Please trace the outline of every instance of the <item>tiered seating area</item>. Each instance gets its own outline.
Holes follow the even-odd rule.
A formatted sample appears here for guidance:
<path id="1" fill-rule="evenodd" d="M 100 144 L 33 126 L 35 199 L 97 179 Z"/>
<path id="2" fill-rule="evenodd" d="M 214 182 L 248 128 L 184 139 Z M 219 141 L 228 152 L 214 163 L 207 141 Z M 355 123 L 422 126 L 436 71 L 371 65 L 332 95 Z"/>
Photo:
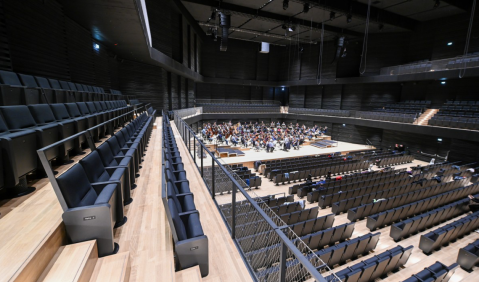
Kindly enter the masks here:
<path id="1" fill-rule="evenodd" d="M 437 114 L 429 120 L 428 125 L 436 126 L 457 128 L 479 130 L 479 101 L 449 101 L 442 106 Z"/>
<path id="2" fill-rule="evenodd" d="M 425 268 L 424 270 L 403 281 L 404 282 L 413 282 L 428 281 L 435 282 L 437 281 L 448 282 L 457 269 L 458 265 L 457 262 L 449 266 L 449 267 L 445 265 L 438 261 L 430 266 Z"/>
<path id="3" fill-rule="evenodd" d="M 288 108 L 288 113 L 302 114 L 313 115 L 328 116 L 349 117 L 350 115 L 350 111 L 344 110 L 337 110 L 323 109 L 303 108 Z"/>
<path id="4" fill-rule="evenodd" d="M 167 192 L 163 199 L 172 231 L 175 244 L 175 252 L 179 262 L 180 269 L 186 269 L 198 265 L 202 276 L 207 276 L 209 272 L 209 261 L 208 238 L 204 233 L 200 219 L 200 214 L 196 208 L 187 177 L 182 158 L 177 146 L 169 121 L 168 117 L 164 115 L 163 120 L 164 165 L 163 170 L 164 179 L 163 188 Z"/>
<path id="5" fill-rule="evenodd" d="M 421 113 L 427 108 L 431 105 L 431 101 L 405 101 L 392 104 L 388 104 L 382 108 L 378 108 L 373 111 L 369 112 L 358 112 L 358 117 L 364 119 L 381 120 L 394 122 L 407 123 L 414 123 Z"/>

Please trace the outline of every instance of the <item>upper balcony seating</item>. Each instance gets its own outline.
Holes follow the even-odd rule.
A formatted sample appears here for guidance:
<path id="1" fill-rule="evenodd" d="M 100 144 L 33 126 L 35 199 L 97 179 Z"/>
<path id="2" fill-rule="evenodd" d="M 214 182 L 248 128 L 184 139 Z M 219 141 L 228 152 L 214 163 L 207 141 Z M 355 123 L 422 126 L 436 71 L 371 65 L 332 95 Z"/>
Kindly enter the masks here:
<path id="1" fill-rule="evenodd" d="M 258 106 L 244 105 L 236 105 L 224 104 L 226 105 L 203 106 L 203 112 L 206 113 L 280 113 L 280 107 L 278 106 L 266 106 L 262 105 Z"/>
<path id="2" fill-rule="evenodd" d="M 304 108 L 288 108 L 288 113 L 304 114 L 317 115 L 333 116 L 348 117 L 350 116 L 350 111 L 344 110 L 338 110 L 324 109 Z"/>
<path id="3" fill-rule="evenodd" d="M 163 174 L 163 191 L 166 192 L 163 196 L 164 205 L 167 212 L 168 218 L 172 231 L 175 245 L 174 249 L 181 269 L 188 268 L 199 264 L 199 266 L 202 278 L 209 274 L 208 249 L 208 238 L 204 233 L 201 224 L 199 214 L 195 206 L 192 193 L 189 188 L 189 183 L 186 177 L 186 172 L 183 168 L 182 160 L 167 116 L 163 114 L 163 145 L 164 149 L 163 160 L 164 164 L 162 168 Z"/>

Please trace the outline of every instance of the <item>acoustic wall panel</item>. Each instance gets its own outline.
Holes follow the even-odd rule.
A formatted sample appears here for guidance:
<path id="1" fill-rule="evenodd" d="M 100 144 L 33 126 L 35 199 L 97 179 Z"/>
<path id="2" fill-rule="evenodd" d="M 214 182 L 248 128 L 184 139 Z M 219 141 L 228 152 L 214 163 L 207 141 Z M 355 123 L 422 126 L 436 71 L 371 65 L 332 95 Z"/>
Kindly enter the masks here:
<path id="1" fill-rule="evenodd" d="M 324 87 L 322 99 L 322 108 L 325 109 L 340 109 L 341 107 L 341 101 L 342 85 L 326 85 Z"/>
<path id="2" fill-rule="evenodd" d="M 171 100 L 172 110 L 176 110 L 179 109 L 179 77 L 177 74 L 171 73 Z"/>
<path id="3" fill-rule="evenodd" d="M 187 87 L 188 91 L 187 95 L 188 99 L 187 106 L 189 108 L 194 107 L 195 99 L 195 83 L 193 80 L 189 79 L 187 81 Z"/>
<path id="4" fill-rule="evenodd" d="M 289 107 L 296 108 L 304 108 L 305 100 L 305 86 L 294 86 L 289 88 L 290 92 L 289 99 Z"/>
<path id="5" fill-rule="evenodd" d="M 262 100 L 263 87 L 259 86 L 252 86 L 250 90 L 251 92 L 251 100 Z"/>
<path id="6" fill-rule="evenodd" d="M 93 50 L 94 64 L 94 85 L 107 89 L 111 88 L 110 76 L 109 71 L 109 55 L 105 46 L 95 41 L 93 43 L 99 44 L 100 48 L 99 50 Z"/>
<path id="7" fill-rule="evenodd" d="M 181 89 L 180 90 L 181 95 L 180 104 L 180 108 L 187 108 L 187 94 L 188 96 L 187 89 L 186 80 L 185 78 L 180 76 L 179 78 L 180 78 Z"/>
<path id="8" fill-rule="evenodd" d="M 40 1 L 34 0 L 17 1 L 13 0 L 4 0 L 3 3 L 6 26 L 8 32 L 10 52 L 13 70 L 17 72 L 42 76 L 51 77 L 69 80 L 70 78 L 65 36 L 65 25 L 62 7 L 57 1 L 51 0 Z"/>
<path id="9" fill-rule="evenodd" d="M 305 93 L 305 99 L 304 103 L 306 108 L 320 109 L 322 105 L 322 94 L 324 86 L 306 86 Z"/>
<path id="10" fill-rule="evenodd" d="M 7 34 L 7 30 L 5 20 L 5 16 L 3 10 L 3 1 L 0 1 L 0 70 L 12 70 L 11 60 L 10 55 L 9 44 Z"/>

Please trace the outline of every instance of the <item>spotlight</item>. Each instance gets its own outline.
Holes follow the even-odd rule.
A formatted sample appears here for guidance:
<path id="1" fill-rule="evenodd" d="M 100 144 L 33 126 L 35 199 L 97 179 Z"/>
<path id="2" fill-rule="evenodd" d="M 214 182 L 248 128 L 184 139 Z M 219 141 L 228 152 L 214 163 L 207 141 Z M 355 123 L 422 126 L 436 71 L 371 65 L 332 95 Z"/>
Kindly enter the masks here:
<path id="1" fill-rule="evenodd" d="M 284 89 L 286 88 L 282 87 L 282 91 L 286 90 Z"/>
<path id="2" fill-rule="evenodd" d="M 383 24 L 379 24 L 378 28 L 380 32 L 381 31 L 382 31 L 384 27 L 384 25 Z"/>
<path id="3" fill-rule="evenodd" d="M 93 44 L 93 49 L 97 51 L 101 50 L 100 49 L 100 45 L 96 43 Z"/>
<path id="4" fill-rule="evenodd" d="M 449 42 L 448 41 L 447 46 L 452 46 L 453 44 L 453 42 Z"/>
<path id="5" fill-rule="evenodd" d="M 306 3 L 304 4 L 303 13 L 308 13 L 310 8 L 310 4 L 308 3 Z"/>
<path id="6" fill-rule="evenodd" d="M 434 8 L 438 8 L 440 5 L 440 0 L 434 0 L 435 2 L 434 6 L 432 7 Z"/>
<path id="7" fill-rule="evenodd" d="M 442 81 L 441 84 L 444 85 L 447 83 L 444 81 Z"/>
<path id="8" fill-rule="evenodd" d="M 283 0 L 283 10 L 287 10 L 289 6 L 289 0 Z"/>
<path id="9" fill-rule="evenodd" d="M 289 33 L 290 32 L 294 32 L 295 30 L 295 26 L 291 26 L 289 27 L 288 28 Z"/>
<path id="10" fill-rule="evenodd" d="M 335 18 L 335 13 L 336 12 L 332 11 L 330 13 L 330 20 L 336 19 Z"/>
<path id="11" fill-rule="evenodd" d="M 347 23 L 351 23 L 352 21 L 352 16 L 353 15 L 349 14 L 347 16 Z"/>

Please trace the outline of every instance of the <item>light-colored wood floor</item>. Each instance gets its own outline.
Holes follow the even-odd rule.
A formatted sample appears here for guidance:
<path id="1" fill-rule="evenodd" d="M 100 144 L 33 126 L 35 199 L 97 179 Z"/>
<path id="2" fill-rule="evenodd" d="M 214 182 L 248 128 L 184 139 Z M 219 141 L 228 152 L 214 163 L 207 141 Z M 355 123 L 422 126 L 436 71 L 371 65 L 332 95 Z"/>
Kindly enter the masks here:
<path id="1" fill-rule="evenodd" d="M 194 195 L 194 201 L 200 215 L 200 218 L 204 232 L 208 236 L 209 246 L 209 275 L 203 278 L 203 281 L 252 281 L 251 277 L 226 227 L 224 222 L 201 177 L 187 149 L 180 136 L 176 126 L 172 126 L 178 147 L 180 151 L 190 185 L 190 189 Z"/>
<path id="2" fill-rule="evenodd" d="M 389 235 L 390 231 L 390 226 L 376 230 L 371 233 L 381 232 L 380 239 L 376 249 L 371 254 L 347 263 L 341 266 L 336 267 L 331 271 L 336 272 L 347 267 L 381 253 L 398 245 L 405 247 L 413 245 L 414 247 L 411 257 L 405 267 L 395 273 L 391 273 L 386 279 L 377 279 L 376 282 L 380 281 L 395 282 L 404 280 L 427 267 L 438 261 L 448 265 L 455 263 L 459 249 L 474 241 L 479 239 L 479 234 L 474 232 L 452 243 L 429 255 L 425 255 L 419 248 L 420 235 L 452 222 L 466 215 L 462 215 L 410 237 L 402 240 L 396 243 Z M 288 188 L 294 184 L 289 184 L 276 186 L 267 179 L 262 176 L 262 185 L 260 189 L 255 189 L 250 192 L 250 196 L 264 196 L 279 193 L 284 193 L 288 196 Z M 473 272 L 469 273 L 459 268 L 456 270 L 456 274 L 451 278 L 450 282 L 467 281 L 479 281 L 479 267 L 474 267 Z M 366 226 L 366 219 L 356 222 L 355 230 L 351 238 L 361 236 L 371 232 Z M 336 215 L 333 226 L 337 226 L 349 222 L 346 213 L 340 215 Z M 396 166 L 397 169 L 414 166 L 418 164 L 427 165 L 428 163 L 416 160 L 414 160 L 412 164 L 408 164 Z M 319 209 L 318 217 L 331 213 L 331 208 Z M 226 202 L 232 196 L 228 195 L 224 195 L 215 197 L 220 202 L 224 197 Z M 306 201 L 306 208 L 317 206 L 317 203 L 310 204 Z M 295 194 L 295 201 L 305 200 L 305 198 L 301 199 Z M 372 169 L 376 170 L 379 168 L 375 167 Z M 327 276 L 328 272 L 322 275 Z"/>

